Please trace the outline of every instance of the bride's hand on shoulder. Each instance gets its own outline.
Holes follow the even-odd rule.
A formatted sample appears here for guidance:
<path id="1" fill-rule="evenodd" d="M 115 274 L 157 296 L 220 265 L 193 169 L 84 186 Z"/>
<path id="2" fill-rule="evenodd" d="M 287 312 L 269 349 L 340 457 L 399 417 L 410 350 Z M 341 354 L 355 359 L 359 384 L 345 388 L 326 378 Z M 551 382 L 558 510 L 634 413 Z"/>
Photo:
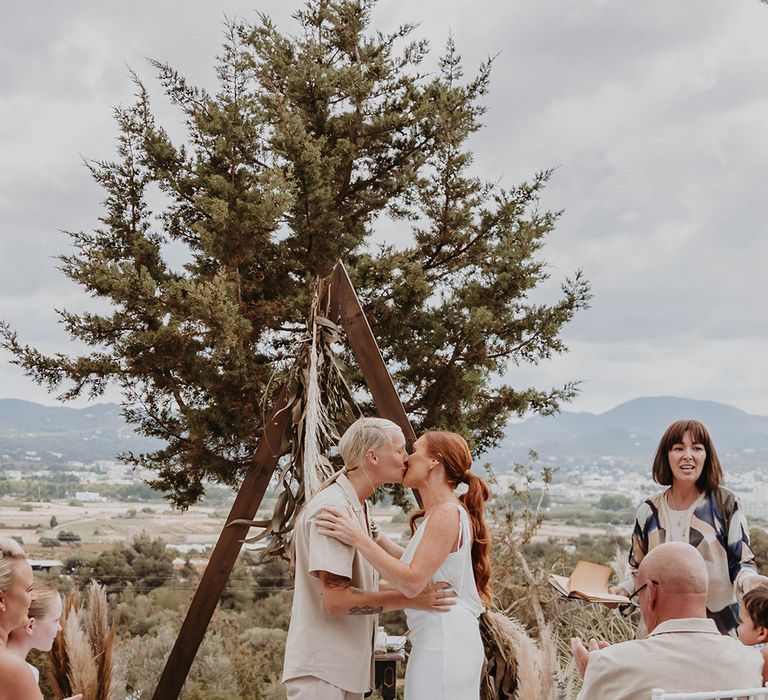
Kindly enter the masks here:
<path id="1" fill-rule="evenodd" d="M 355 514 L 351 509 L 343 510 L 329 506 L 327 506 L 315 517 L 320 534 L 330 536 L 346 544 L 354 546 L 361 542 L 363 538 L 369 539 L 368 533 L 364 530 Z"/>
<path id="2" fill-rule="evenodd" d="M 408 606 L 409 608 L 431 612 L 449 612 L 456 601 L 456 595 L 449 583 L 445 582 L 438 582 L 426 586 L 419 594 L 412 599 Z"/>

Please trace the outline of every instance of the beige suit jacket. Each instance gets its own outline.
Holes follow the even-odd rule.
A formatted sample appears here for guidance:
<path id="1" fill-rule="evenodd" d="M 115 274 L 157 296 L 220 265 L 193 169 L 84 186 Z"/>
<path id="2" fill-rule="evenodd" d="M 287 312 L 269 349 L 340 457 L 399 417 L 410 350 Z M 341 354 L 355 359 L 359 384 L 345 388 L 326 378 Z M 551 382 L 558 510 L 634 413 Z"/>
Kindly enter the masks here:
<path id="1" fill-rule="evenodd" d="M 762 685 L 762 656 L 758 650 L 743 645 L 736 639 L 720 634 L 713 620 L 704 618 L 684 618 L 664 621 L 646 638 L 612 645 L 604 649 L 590 653 L 582 690 L 577 700 L 649 700 L 653 687 L 672 692 L 727 690 L 737 688 L 758 687 Z"/>
<path id="2" fill-rule="evenodd" d="M 378 591 L 378 572 L 352 547 L 318 532 L 315 517 L 325 506 L 332 506 L 342 511 L 352 508 L 364 528 L 368 528 L 366 511 L 349 480 L 342 474 L 331 484 L 313 496 L 297 519 L 294 530 L 295 560 L 295 584 L 290 624 L 286 644 L 282 681 L 310 675 L 352 693 L 365 693 L 371 688 L 373 643 L 377 617 L 373 615 L 332 615 L 324 612 L 318 571 L 325 571 L 351 579 L 352 586 L 367 591 Z"/>

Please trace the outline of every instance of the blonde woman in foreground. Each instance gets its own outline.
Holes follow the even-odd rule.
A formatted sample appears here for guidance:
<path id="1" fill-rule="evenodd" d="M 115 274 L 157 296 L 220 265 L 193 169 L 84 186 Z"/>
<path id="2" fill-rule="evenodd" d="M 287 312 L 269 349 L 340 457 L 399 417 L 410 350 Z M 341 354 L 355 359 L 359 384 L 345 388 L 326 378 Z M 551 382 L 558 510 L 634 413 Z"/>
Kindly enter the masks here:
<path id="1" fill-rule="evenodd" d="M 33 600 L 33 575 L 31 567 L 21 546 L 13 539 L 6 537 L 0 537 L 0 700 L 44 700 L 33 676 L 25 661 L 7 649 L 8 635 L 14 630 L 24 625 L 27 619 L 29 607 Z M 67 700 L 82 700 L 81 694 Z"/>

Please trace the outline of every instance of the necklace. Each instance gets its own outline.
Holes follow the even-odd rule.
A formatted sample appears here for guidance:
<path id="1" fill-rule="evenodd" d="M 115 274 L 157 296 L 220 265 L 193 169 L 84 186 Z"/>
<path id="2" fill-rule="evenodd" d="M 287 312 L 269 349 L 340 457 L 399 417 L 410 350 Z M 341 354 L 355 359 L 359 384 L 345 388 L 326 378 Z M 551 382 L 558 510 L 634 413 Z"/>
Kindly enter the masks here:
<path id="1" fill-rule="evenodd" d="M 671 506 L 672 510 L 670 516 L 674 515 L 676 519 L 674 525 L 679 528 L 683 526 L 683 523 L 688 511 L 686 510 L 682 511 L 677 509 L 676 503 L 674 498 L 671 487 L 667 493 L 668 497 L 668 501 Z"/>
<path id="2" fill-rule="evenodd" d="M 378 529 L 374 522 L 369 517 L 367 499 L 363 502 L 363 512 L 368 534 L 372 536 L 374 541 L 378 535 Z M 362 470 L 371 488 L 371 496 L 375 493 L 376 489 L 365 468 L 363 466 Z M 374 529 L 376 534 L 374 536 Z"/>

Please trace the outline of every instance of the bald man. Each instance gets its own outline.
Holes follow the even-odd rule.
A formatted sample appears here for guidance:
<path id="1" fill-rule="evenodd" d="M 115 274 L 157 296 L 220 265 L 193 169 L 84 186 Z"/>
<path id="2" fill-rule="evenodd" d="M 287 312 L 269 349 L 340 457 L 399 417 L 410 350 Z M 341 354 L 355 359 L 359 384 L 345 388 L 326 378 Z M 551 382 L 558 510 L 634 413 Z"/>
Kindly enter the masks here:
<path id="1" fill-rule="evenodd" d="M 672 542 L 654 547 L 642 561 L 637 573 L 638 587 L 636 593 L 644 622 L 650 633 L 648 637 L 612 645 L 591 638 L 587 648 L 578 637 L 570 641 L 575 664 L 585 680 L 577 700 L 648 700 L 654 687 L 676 692 L 724 690 L 762 686 L 762 680 L 760 652 L 718 632 L 715 623 L 706 617 L 707 588 L 708 580 L 705 562 L 697 550 L 688 543 Z"/>

